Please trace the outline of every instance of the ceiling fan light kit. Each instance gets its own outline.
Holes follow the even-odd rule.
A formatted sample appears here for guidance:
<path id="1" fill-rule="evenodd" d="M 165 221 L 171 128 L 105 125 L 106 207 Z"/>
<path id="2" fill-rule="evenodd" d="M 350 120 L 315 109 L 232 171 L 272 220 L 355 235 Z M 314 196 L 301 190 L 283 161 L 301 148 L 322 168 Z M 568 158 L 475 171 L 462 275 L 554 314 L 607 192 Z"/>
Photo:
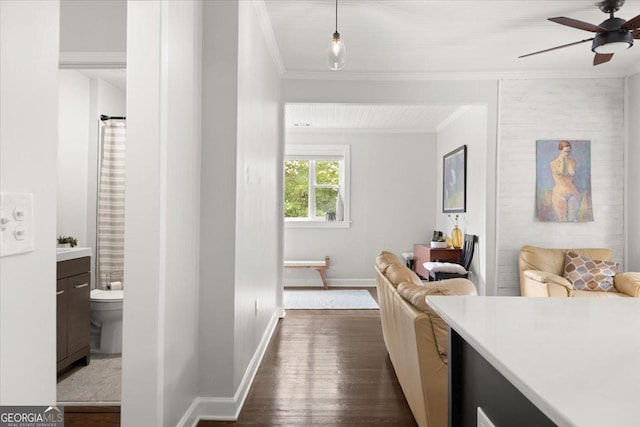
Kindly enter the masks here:
<path id="1" fill-rule="evenodd" d="M 330 69 L 335 71 L 343 69 L 346 64 L 346 47 L 343 40 L 342 40 L 338 31 L 338 0 L 336 0 L 336 9 L 335 16 L 336 28 L 328 47 L 327 52 L 327 63 Z"/>
<path id="2" fill-rule="evenodd" d="M 612 31 L 610 32 L 600 33 L 595 36 L 592 46 L 592 51 L 601 54 L 612 54 L 621 52 L 633 46 L 633 40 L 632 33 L 628 31 Z"/>
<path id="3" fill-rule="evenodd" d="M 615 53 L 619 53 L 632 47 L 634 43 L 633 39 L 640 39 L 640 15 L 637 16 L 627 21 L 623 19 L 614 17 L 614 12 L 618 11 L 624 3 L 624 0 L 604 0 L 598 4 L 601 11 L 608 13 L 611 17 L 598 25 L 591 24 L 571 18 L 563 17 L 549 18 L 550 21 L 563 25 L 582 30 L 596 33 L 594 37 L 577 42 L 567 44 L 520 56 L 521 58 L 538 54 L 583 43 L 589 41 L 593 41 L 591 50 L 595 53 L 593 64 L 595 66 L 609 61 Z"/>

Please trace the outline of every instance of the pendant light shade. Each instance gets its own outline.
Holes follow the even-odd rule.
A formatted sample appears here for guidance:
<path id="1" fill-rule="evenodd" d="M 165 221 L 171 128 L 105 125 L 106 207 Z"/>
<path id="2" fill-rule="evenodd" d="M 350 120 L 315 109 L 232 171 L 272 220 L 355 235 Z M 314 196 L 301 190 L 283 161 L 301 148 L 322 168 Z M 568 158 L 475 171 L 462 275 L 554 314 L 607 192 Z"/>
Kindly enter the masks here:
<path id="1" fill-rule="evenodd" d="M 342 40 L 338 31 L 338 0 L 336 0 L 336 29 L 329 44 L 327 51 L 327 64 L 331 70 L 339 70 L 343 69 L 346 64 L 346 47 L 343 40 Z"/>
<path id="2" fill-rule="evenodd" d="M 327 51 L 327 62 L 330 69 L 335 70 L 340 70 L 345 67 L 346 61 L 346 48 L 344 42 L 340 37 L 340 33 L 335 32 L 332 39 L 329 44 Z"/>

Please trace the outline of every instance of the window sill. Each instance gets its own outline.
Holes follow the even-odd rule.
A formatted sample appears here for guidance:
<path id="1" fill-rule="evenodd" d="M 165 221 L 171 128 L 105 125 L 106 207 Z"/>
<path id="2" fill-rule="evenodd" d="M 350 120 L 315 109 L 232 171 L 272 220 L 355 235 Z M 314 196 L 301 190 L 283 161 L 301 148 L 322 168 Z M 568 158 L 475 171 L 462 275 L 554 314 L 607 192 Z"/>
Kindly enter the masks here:
<path id="1" fill-rule="evenodd" d="M 319 229 L 324 228 L 350 228 L 350 221 L 306 221 L 286 220 L 285 218 L 285 228 L 317 228 Z"/>

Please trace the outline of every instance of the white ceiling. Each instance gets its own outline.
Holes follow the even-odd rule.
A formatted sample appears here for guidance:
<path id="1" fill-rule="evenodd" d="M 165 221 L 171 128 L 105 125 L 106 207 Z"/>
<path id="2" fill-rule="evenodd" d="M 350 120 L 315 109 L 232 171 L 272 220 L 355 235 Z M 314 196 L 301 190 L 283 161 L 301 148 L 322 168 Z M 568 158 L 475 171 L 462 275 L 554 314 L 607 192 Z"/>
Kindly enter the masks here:
<path id="1" fill-rule="evenodd" d="M 347 46 L 347 67 L 341 71 L 330 71 L 325 64 L 325 51 L 335 27 L 335 0 L 264 0 L 264 12 L 272 28 L 275 51 L 281 59 L 285 78 L 335 78 L 340 79 L 373 78 L 403 79 L 430 78 L 534 76 L 624 76 L 640 70 L 640 40 L 630 49 L 615 56 L 610 62 L 594 67 L 590 42 L 518 60 L 519 55 L 590 38 L 594 34 L 548 21 L 548 17 L 564 16 L 597 24 L 609 18 L 596 7 L 594 0 L 338 0 L 338 29 Z M 628 0 L 616 16 L 628 20 L 640 13 L 640 0 Z"/>
<path id="2" fill-rule="evenodd" d="M 451 105 L 392 105 L 346 104 L 327 103 L 323 104 L 286 104 L 286 121 L 287 129 L 314 130 L 340 130 L 376 132 L 435 132 L 456 118 L 466 107 Z"/>
<path id="3" fill-rule="evenodd" d="M 518 60 L 520 55 L 590 38 L 594 34 L 547 21 L 549 17 L 564 16 L 596 24 L 609 18 L 596 7 L 596 0 L 438 0 L 338 0 L 338 29 L 347 47 L 347 67 L 341 71 L 329 71 L 325 63 L 325 51 L 335 27 L 335 0 L 264 0 L 264 22 L 270 23 L 272 34 L 272 50 L 282 66 L 285 78 L 378 79 L 415 79 L 557 77 L 623 76 L 640 71 L 640 40 L 629 50 L 615 56 L 610 62 L 594 67 L 590 42 Z M 435 132 L 454 119 L 465 107 L 460 106 L 321 104 L 291 104 L 286 106 L 286 125 L 288 129 L 323 130 Z M 628 20 L 640 14 L 640 0 L 628 0 L 616 16 Z M 307 123 L 311 126 L 294 126 Z"/>

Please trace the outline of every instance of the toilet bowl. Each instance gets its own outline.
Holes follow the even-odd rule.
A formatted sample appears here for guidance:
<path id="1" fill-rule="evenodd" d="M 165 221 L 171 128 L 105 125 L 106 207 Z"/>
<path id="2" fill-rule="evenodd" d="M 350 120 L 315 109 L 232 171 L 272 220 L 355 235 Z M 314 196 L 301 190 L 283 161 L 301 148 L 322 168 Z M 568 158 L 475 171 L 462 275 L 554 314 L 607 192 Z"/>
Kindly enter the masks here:
<path id="1" fill-rule="evenodd" d="M 123 308 L 123 290 L 105 290 L 95 289 L 90 292 L 91 320 L 92 324 L 100 329 L 99 347 L 91 350 L 99 353 L 122 353 L 122 330 Z"/>

